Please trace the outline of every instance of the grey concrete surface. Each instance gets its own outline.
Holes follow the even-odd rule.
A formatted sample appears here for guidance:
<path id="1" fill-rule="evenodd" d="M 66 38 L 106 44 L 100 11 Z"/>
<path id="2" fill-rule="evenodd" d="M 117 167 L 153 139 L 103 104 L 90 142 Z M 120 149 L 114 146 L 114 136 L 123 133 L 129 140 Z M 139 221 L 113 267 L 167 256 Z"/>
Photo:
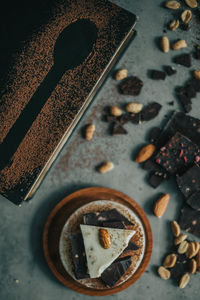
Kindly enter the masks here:
<path id="1" fill-rule="evenodd" d="M 164 54 L 158 49 L 157 38 L 163 35 L 163 24 L 172 19 L 173 12 L 163 8 L 159 0 L 119 0 L 114 2 L 135 13 L 140 17 L 136 27 L 138 34 L 135 40 L 131 44 L 116 67 L 127 67 L 130 74 L 137 75 L 144 80 L 144 87 L 139 97 L 122 96 L 118 94 L 115 81 L 109 76 L 105 84 L 84 116 L 69 141 L 65 146 L 34 197 L 30 203 L 26 203 L 20 208 L 1 198 L 0 205 L 0 300 L 57 300 L 85 300 L 91 297 L 78 294 L 62 285 L 51 273 L 44 259 L 42 249 L 42 231 L 47 216 L 53 207 L 66 195 L 81 188 L 91 186 L 104 186 L 120 190 L 134 198 L 142 207 L 147 214 L 152 227 L 154 239 L 154 247 L 151 262 L 146 272 L 134 285 L 119 294 L 107 297 L 107 299 L 125 300 L 160 299 L 166 300 L 177 299 L 198 299 L 200 274 L 193 276 L 187 288 L 182 290 L 171 283 L 160 279 L 156 274 L 156 270 L 172 241 L 169 225 L 170 221 L 177 218 L 182 201 L 182 198 L 173 181 L 168 181 L 155 190 L 146 183 L 146 173 L 133 160 L 135 149 L 146 141 L 148 131 L 151 127 L 159 125 L 172 108 L 167 103 L 174 100 L 174 86 L 181 84 L 189 78 L 191 69 L 198 67 L 198 61 L 193 60 L 193 66 L 190 70 L 180 66 L 176 67 L 178 71 L 176 75 L 168 78 L 163 82 L 150 80 L 147 75 L 147 70 L 152 68 L 161 69 L 164 64 L 171 64 L 172 58 L 176 54 L 172 51 L 168 54 Z M 117 137 L 108 136 L 107 129 L 108 125 L 101 120 L 102 113 L 105 106 L 115 104 L 123 105 L 132 99 L 145 104 L 152 101 L 157 101 L 164 105 L 157 118 L 141 126 L 127 125 L 128 135 Z M 171 200 L 165 216 L 158 220 L 152 215 L 152 203 L 160 192 L 170 192 Z M 189 31 L 166 32 L 172 41 L 182 37 L 187 40 L 189 47 L 184 51 L 180 50 L 179 52 L 190 52 L 195 41 L 195 27 Z M 83 140 L 80 133 L 82 126 L 91 121 L 95 122 L 97 130 L 94 138 L 90 143 Z M 110 160 L 114 162 L 116 168 L 111 172 L 104 175 L 98 174 L 95 170 L 96 165 L 105 160 Z M 192 115 L 198 117 L 200 113 L 199 99 L 194 99 Z M 181 109 L 176 100 L 173 109 Z M 95 296 L 96 300 L 101 298 Z"/>

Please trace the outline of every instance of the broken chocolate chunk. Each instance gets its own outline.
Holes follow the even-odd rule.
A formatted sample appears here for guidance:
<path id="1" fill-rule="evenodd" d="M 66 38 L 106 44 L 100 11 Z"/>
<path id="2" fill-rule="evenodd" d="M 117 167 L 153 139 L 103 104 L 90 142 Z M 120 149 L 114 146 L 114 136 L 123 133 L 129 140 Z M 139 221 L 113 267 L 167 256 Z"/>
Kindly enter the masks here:
<path id="1" fill-rule="evenodd" d="M 117 118 L 117 117 L 110 115 L 106 115 L 105 117 L 105 121 L 111 123 L 112 122 L 116 122 Z"/>
<path id="2" fill-rule="evenodd" d="M 188 258 L 187 260 L 183 262 L 177 261 L 173 268 L 171 268 L 171 278 L 174 279 L 174 280 L 179 282 L 180 278 L 182 277 L 184 273 L 188 272 Z"/>
<path id="3" fill-rule="evenodd" d="M 132 119 L 134 115 L 130 113 L 125 113 L 121 115 L 122 116 L 117 117 L 117 121 L 122 125 L 123 125 L 131 121 L 132 121 Z"/>
<path id="4" fill-rule="evenodd" d="M 156 102 L 152 102 L 154 103 L 151 103 L 144 107 L 141 112 L 141 119 L 142 123 L 144 121 L 148 121 L 154 119 L 158 114 L 162 106 L 158 103 Z"/>
<path id="5" fill-rule="evenodd" d="M 198 60 L 200 59 L 200 46 L 195 46 L 194 58 Z"/>
<path id="6" fill-rule="evenodd" d="M 200 190 L 198 191 L 197 191 L 190 195 L 188 199 L 187 200 L 187 204 L 191 206 L 194 209 L 200 211 Z M 200 181 L 200 176 L 199 179 Z"/>
<path id="7" fill-rule="evenodd" d="M 178 176 L 177 174 L 176 180 L 179 188 L 185 197 L 187 198 L 193 194 L 194 193 L 200 190 L 200 168 L 199 166 L 195 164 L 194 166 L 189 169 L 181 176 Z M 199 162 L 200 160 L 200 156 L 197 156 L 195 157 L 199 157 Z M 200 152 L 199 153 L 200 155 Z"/>
<path id="8" fill-rule="evenodd" d="M 170 101 L 169 103 L 168 101 L 168 105 L 173 106 L 174 105 L 174 101 Z"/>
<path id="9" fill-rule="evenodd" d="M 188 85 L 191 85 L 196 92 L 200 92 L 200 80 L 196 79 L 197 78 L 192 78 L 188 83 Z"/>
<path id="10" fill-rule="evenodd" d="M 72 259 L 74 267 L 74 272 L 76 279 L 81 279 L 90 277 L 89 276 L 89 274 L 87 272 L 87 262 L 85 253 L 85 249 L 82 235 L 81 233 L 77 233 L 70 236 L 71 245 L 72 253 Z"/>
<path id="11" fill-rule="evenodd" d="M 127 257 L 126 257 L 116 261 L 113 263 L 101 274 L 101 278 L 102 280 L 107 286 L 112 287 L 117 283 L 117 282 L 124 274 L 130 266 L 132 262 L 131 257 L 129 256 Z"/>
<path id="12" fill-rule="evenodd" d="M 172 174 L 177 173 L 179 174 L 184 172 L 191 164 L 193 164 L 198 156 L 199 151 L 199 147 L 186 137 L 180 133 L 178 131 L 169 141 L 166 145 L 161 148 L 159 152 L 156 156 L 155 158 L 155 162 L 162 166 L 165 169 L 170 173 Z"/>
<path id="13" fill-rule="evenodd" d="M 182 54 L 180 55 L 175 57 L 174 60 L 175 63 L 178 64 L 182 65 L 186 67 L 191 67 L 191 59 L 190 54 Z"/>
<path id="14" fill-rule="evenodd" d="M 157 80 L 164 80 L 166 77 L 166 73 L 162 71 L 154 70 L 152 70 L 151 73 L 151 78 Z"/>
<path id="15" fill-rule="evenodd" d="M 186 113 L 180 112 L 174 112 L 162 132 L 159 138 L 158 143 L 161 148 L 177 131 L 178 131 L 183 134 L 187 137 L 193 142 L 199 146 L 200 146 L 200 120 L 191 116 L 184 114 Z"/>
<path id="16" fill-rule="evenodd" d="M 168 76 L 172 76 L 173 75 L 177 72 L 175 68 L 170 66 L 164 66 L 164 69 L 166 73 Z"/>
<path id="17" fill-rule="evenodd" d="M 182 105 L 185 112 L 188 113 L 192 110 L 192 104 L 191 99 L 187 96 L 183 94 L 177 94 L 177 96 L 179 100 Z"/>
<path id="18" fill-rule="evenodd" d="M 198 237 L 200 237 L 200 211 L 198 211 L 194 209 L 187 205 L 184 205 L 181 210 L 181 216 L 180 214 L 179 224 L 181 228 L 182 229 L 195 235 Z"/>
<path id="19" fill-rule="evenodd" d="M 140 94 L 141 88 L 143 87 L 143 83 L 142 80 L 137 77 L 133 76 L 131 76 L 126 78 L 120 83 L 119 88 L 120 93 L 126 95 L 131 95 L 135 96 Z"/>
<path id="20" fill-rule="evenodd" d="M 150 185 L 154 188 L 156 188 L 162 183 L 164 179 L 163 176 L 157 175 L 160 173 L 155 174 L 157 173 L 151 173 L 148 181 Z"/>
<path id="21" fill-rule="evenodd" d="M 189 85 L 188 83 L 185 87 L 185 92 L 186 96 L 190 97 L 188 98 L 192 98 L 196 97 L 196 91 L 193 85 L 189 83 Z"/>
<path id="22" fill-rule="evenodd" d="M 149 139 L 150 143 L 156 144 L 157 141 L 161 133 L 161 129 L 157 127 L 153 127 L 155 128 L 152 128 L 149 135 Z"/>
<path id="23" fill-rule="evenodd" d="M 123 222 L 126 225 L 135 225 L 127 219 L 127 218 L 120 213 L 119 213 L 117 209 L 113 209 L 111 210 L 104 211 L 93 213 L 88 213 L 84 215 L 84 224 L 86 225 L 103 226 L 103 224 L 104 222 L 119 221 Z"/>
<path id="24" fill-rule="evenodd" d="M 126 129 L 121 125 L 118 123 L 113 123 L 112 132 L 111 131 L 112 135 L 127 134 L 128 133 Z"/>
<path id="25" fill-rule="evenodd" d="M 141 112 L 140 112 L 136 114 L 134 114 L 132 115 L 131 120 L 132 123 L 137 125 L 142 123 L 141 117 L 142 119 Z"/>

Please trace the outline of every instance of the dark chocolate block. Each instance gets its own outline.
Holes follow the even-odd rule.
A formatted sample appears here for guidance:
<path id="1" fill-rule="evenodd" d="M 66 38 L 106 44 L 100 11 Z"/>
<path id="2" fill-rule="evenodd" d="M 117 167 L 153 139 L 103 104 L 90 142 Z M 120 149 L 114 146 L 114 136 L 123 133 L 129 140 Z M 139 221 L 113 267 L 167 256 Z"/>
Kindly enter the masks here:
<path id="1" fill-rule="evenodd" d="M 162 106 L 158 103 L 156 102 L 152 102 L 154 103 L 151 103 L 143 108 L 141 112 L 141 119 L 142 123 L 144 121 L 148 121 L 154 119 L 158 114 Z"/>
<path id="2" fill-rule="evenodd" d="M 164 80 L 166 77 L 166 73 L 162 71 L 156 70 L 152 70 L 151 73 L 151 78 L 155 80 Z"/>
<path id="3" fill-rule="evenodd" d="M 115 209 L 111 209 L 113 210 L 104 211 L 93 213 L 88 213 L 84 215 L 84 224 L 86 225 L 103 226 L 103 223 L 107 222 L 116 221 L 120 221 L 124 223 L 126 225 L 135 225 L 131 222 L 124 216 Z"/>
<path id="4" fill-rule="evenodd" d="M 175 57 L 174 60 L 175 63 L 178 64 L 182 65 L 189 68 L 190 66 L 191 68 L 191 59 L 190 54 L 182 54 L 180 55 Z"/>
<path id="5" fill-rule="evenodd" d="M 185 114 L 185 113 L 181 112 L 177 112 L 175 111 L 164 128 L 159 138 L 158 142 L 159 146 L 162 146 L 178 131 L 188 138 L 193 142 L 200 146 L 200 120 L 191 116 Z"/>
<path id="6" fill-rule="evenodd" d="M 90 277 L 89 276 L 89 274 L 87 272 L 87 263 L 83 238 L 81 233 L 77 233 L 70 236 L 71 243 L 72 249 L 72 259 L 74 266 L 74 272 L 76 279 L 81 279 Z"/>
<path id="7" fill-rule="evenodd" d="M 200 168 L 199 166 L 195 164 L 194 166 L 189 169 L 181 176 L 177 176 L 176 179 L 178 186 L 181 191 L 186 198 L 190 196 L 194 193 L 200 190 Z"/>
<path id="8" fill-rule="evenodd" d="M 123 258 L 113 263 L 101 274 L 101 278 L 102 280 L 107 286 L 112 287 L 117 283 L 117 282 L 124 274 L 130 266 L 132 262 L 131 257 L 129 256 L 124 258 Z"/>
<path id="9" fill-rule="evenodd" d="M 141 90 L 143 86 L 143 84 L 142 80 L 137 77 L 131 76 L 126 78 L 120 83 L 119 88 L 120 93 L 126 95 L 132 95 L 134 96 L 139 95 Z"/>
<path id="10" fill-rule="evenodd" d="M 186 137 L 181 134 L 178 131 L 169 141 L 166 145 L 161 148 L 159 152 L 156 156 L 155 161 L 170 173 L 172 174 L 177 173 L 181 173 L 192 164 L 193 164 L 198 156 L 199 151 L 199 147 Z"/>
<path id="11" fill-rule="evenodd" d="M 179 224 L 181 228 L 182 229 L 195 235 L 198 237 L 200 237 L 200 211 L 195 210 L 189 206 L 188 205 L 184 205 L 181 210 L 181 214 L 179 220 Z"/>
<path id="12" fill-rule="evenodd" d="M 168 76 L 172 76 L 173 75 L 177 72 L 175 68 L 170 66 L 164 66 L 164 69 L 166 73 Z"/>
<path id="13" fill-rule="evenodd" d="M 187 204 L 189 205 L 194 209 L 200 211 L 200 190 L 196 192 L 195 192 L 190 196 L 189 197 L 187 200 Z M 200 181 L 200 176 L 199 179 Z"/>
<path id="14" fill-rule="evenodd" d="M 156 144 L 157 141 L 161 133 L 161 129 L 157 127 L 153 127 L 155 128 L 152 128 L 149 135 L 149 139 L 150 143 Z"/>

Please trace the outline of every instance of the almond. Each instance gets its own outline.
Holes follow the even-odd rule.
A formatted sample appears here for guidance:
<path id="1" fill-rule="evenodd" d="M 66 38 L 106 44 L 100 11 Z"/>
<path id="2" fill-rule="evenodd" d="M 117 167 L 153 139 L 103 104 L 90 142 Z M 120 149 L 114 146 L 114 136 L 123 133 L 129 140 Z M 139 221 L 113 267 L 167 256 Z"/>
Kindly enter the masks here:
<path id="1" fill-rule="evenodd" d="M 114 116 L 121 116 L 123 112 L 122 111 L 118 106 L 112 106 L 110 109 L 110 114 Z"/>
<path id="2" fill-rule="evenodd" d="M 120 69 L 116 71 L 114 75 L 114 79 L 117 80 L 121 80 L 127 77 L 128 75 L 128 70 L 126 69 Z"/>
<path id="3" fill-rule="evenodd" d="M 182 241 L 179 245 L 177 252 L 180 254 L 182 254 L 186 253 L 187 250 L 189 245 L 187 241 Z"/>
<path id="4" fill-rule="evenodd" d="M 189 273 L 194 274 L 196 273 L 197 267 L 197 263 L 195 259 L 191 259 L 189 262 Z"/>
<path id="5" fill-rule="evenodd" d="M 166 210 L 170 199 L 170 195 L 167 193 L 165 194 L 158 199 L 155 203 L 154 208 L 154 212 L 155 216 L 159 218 L 162 217 Z"/>
<path id="6" fill-rule="evenodd" d="M 166 53 L 169 52 L 170 46 L 169 40 L 168 37 L 164 36 L 161 38 L 160 44 L 161 50 Z"/>
<path id="7" fill-rule="evenodd" d="M 179 282 L 179 287 L 181 288 L 185 288 L 188 283 L 189 283 L 190 279 L 190 275 L 187 273 L 185 273 L 181 278 Z"/>
<path id="8" fill-rule="evenodd" d="M 102 166 L 99 166 L 98 171 L 103 174 L 104 173 L 106 173 L 110 171 L 114 168 L 114 164 L 113 163 L 108 161 L 109 162 L 106 162 L 100 165 Z"/>
<path id="9" fill-rule="evenodd" d="M 171 224 L 171 228 L 174 236 L 177 237 L 180 235 L 180 226 L 179 225 L 176 221 L 172 221 Z"/>
<path id="10" fill-rule="evenodd" d="M 161 265 L 158 269 L 158 273 L 162 279 L 166 280 L 169 279 L 171 274 L 169 270 L 168 270 L 162 266 Z"/>
<path id="11" fill-rule="evenodd" d="M 136 162 L 140 163 L 145 161 L 150 158 L 153 154 L 155 152 L 156 148 L 153 144 L 149 144 L 141 148 L 139 152 L 136 157 Z"/>
<path id="12" fill-rule="evenodd" d="M 200 80 L 200 70 L 195 70 L 193 73 L 194 77 L 199 80 Z"/>
<path id="13" fill-rule="evenodd" d="M 179 40 L 172 45 L 173 50 L 178 50 L 184 48 L 188 47 L 187 46 L 187 44 L 185 40 Z"/>
<path id="14" fill-rule="evenodd" d="M 200 250 L 199 250 L 196 256 L 197 267 L 197 271 L 200 272 Z"/>
<path id="15" fill-rule="evenodd" d="M 127 112 L 133 113 L 135 114 L 139 113 L 142 109 L 143 108 L 143 104 L 139 103 L 138 103 L 130 102 L 132 103 L 128 103 L 125 108 Z"/>
<path id="16" fill-rule="evenodd" d="M 191 8 L 196 8 L 197 6 L 197 1 L 195 0 L 185 0 L 185 3 Z"/>
<path id="17" fill-rule="evenodd" d="M 178 28 L 180 23 L 179 20 L 174 20 L 170 22 L 169 27 L 172 31 L 174 31 Z"/>
<path id="18" fill-rule="evenodd" d="M 169 1 L 165 2 L 165 7 L 169 9 L 176 10 L 180 8 L 180 3 L 177 1 Z"/>
<path id="19" fill-rule="evenodd" d="M 101 246 L 105 249 L 109 249 L 112 243 L 112 240 L 110 235 L 106 229 L 102 228 L 100 228 L 99 231 L 99 239 Z"/>
<path id="20" fill-rule="evenodd" d="M 191 10 L 184 10 L 181 15 L 181 17 L 182 21 L 186 24 L 188 24 L 192 17 L 192 13 Z"/>
<path id="21" fill-rule="evenodd" d="M 192 242 L 190 242 L 188 246 L 188 248 L 186 252 L 186 256 L 189 258 L 192 258 L 195 254 L 195 244 Z"/>
<path id="22" fill-rule="evenodd" d="M 86 140 L 88 140 L 88 141 L 92 139 L 95 131 L 95 125 L 93 124 L 88 124 L 90 125 L 86 126 L 85 135 Z"/>
<path id="23" fill-rule="evenodd" d="M 164 260 L 163 265 L 165 268 L 170 268 L 174 267 L 174 266 L 176 263 L 177 259 L 177 255 L 175 254 L 170 254 L 166 256 Z"/>
<path id="24" fill-rule="evenodd" d="M 176 238 L 174 240 L 174 245 L 177 245 L 184 241 L 187 237 L 187 235 L 185 234 L 181 234 Z"/>

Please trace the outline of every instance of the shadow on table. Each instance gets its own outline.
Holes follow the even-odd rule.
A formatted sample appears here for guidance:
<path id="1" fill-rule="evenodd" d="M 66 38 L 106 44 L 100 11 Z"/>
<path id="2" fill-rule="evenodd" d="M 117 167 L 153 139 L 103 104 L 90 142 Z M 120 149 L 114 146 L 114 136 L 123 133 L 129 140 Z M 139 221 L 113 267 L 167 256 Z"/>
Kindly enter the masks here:
<path id="1" fill-rule="evenodd" d="M 65 197 L 71 193 L 72 193 L 78 190 L 89 187 L 96 186 L 96 185 L 87 184 L 85 183 L 86 184 L 74 185 L 70 185 L 56 191 L 46 198 L 43 202 L 38 208 L 33 218 L 30 229 L 30 247 L 32 254 L 34 263 L 37 264 L 42 271 L 46 275 L 52 280 L 55 282 L 55 281 L 59 282 L 56 278 L 51 272 L 45 260 L 45 258 L 43 252 L 43 246 L 42 242 L 44 226 L 48 216 L 54 207 Z"/>

